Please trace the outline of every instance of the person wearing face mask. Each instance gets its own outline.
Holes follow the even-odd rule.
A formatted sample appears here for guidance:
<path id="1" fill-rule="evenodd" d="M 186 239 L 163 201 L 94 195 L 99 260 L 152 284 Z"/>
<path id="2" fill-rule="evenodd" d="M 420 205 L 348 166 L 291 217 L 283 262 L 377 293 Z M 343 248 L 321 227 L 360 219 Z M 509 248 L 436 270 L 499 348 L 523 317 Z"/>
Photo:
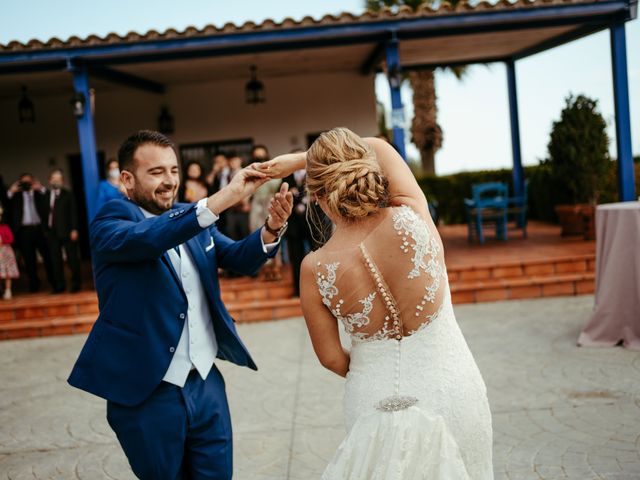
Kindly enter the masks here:
<path id="1" fill-rule="evenodd" d="M 118 162 L 117 160 L 112 158 L 106 163 L 106 170 L 107 178 L 99 183 L 98 192 L 98 200 L 97 207 L 98 209 L 103 205 L 110 200 L 124 198 L 125 194 L 124 188 L 120 179 L 120 172 Z"/>
<path id="2" fill-rule="evenodd" d="M 64 248 L 71 273 L 71 292 L 79 292 L 81 284 L 81 274 L 78 241 L 78 222 L 76 205 L 73 194 L 64 187 L 64 178 L 61 170 L 57 169 L 51 172 L 49 180 L 49 187 L 46 193 L 47 202 L 45 209 L 45 230 L 52 264 L 54 284 L 53 293 L 63 293 L 66 289 L 66 283 L 64 273 L 64 265 L 62 252 Z"/>

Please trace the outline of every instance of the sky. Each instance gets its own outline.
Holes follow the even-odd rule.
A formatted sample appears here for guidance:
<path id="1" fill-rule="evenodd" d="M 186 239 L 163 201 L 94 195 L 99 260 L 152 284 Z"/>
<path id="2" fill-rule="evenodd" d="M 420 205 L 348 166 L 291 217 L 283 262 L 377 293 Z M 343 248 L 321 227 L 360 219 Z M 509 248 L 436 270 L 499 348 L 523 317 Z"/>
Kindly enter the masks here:
<path id="1" fill-rule="evenodd" d="M 269 18 L 279 21 L 286 17 L 301 18 L 306 15 L 320 17 L 327 13 L 362 13 L 364 0 L 293 1 L 289 0 L 246 0 L 242 2 L 231 2 L 227 0 L 102 0 L 65 0 L 54 2 L 47 0 L 0 0 L 0 43 L 5 44 L 12 40 L 27 41 L 33 38 L 44 40 L 54 37 L 65 39 L 71 36 L 104 35 L 110 32 L 124 34 L 130 31 L 144 32 L 151 29 L 162 30 L 173 27 L 179 30 L 191 25 L 199 27 L 209 24 L 220 26 L 228 22 L 239 24 L 249 20 L 256 22 Z M 533 165 L 546 156 L 551 123 L 558 118 L 568 94 L 584 94 L 598 100 L 601 112 L 607 121 L 611 153 L 615 156 L 615 131 L 609 36 L 606 31 L 582 39 L 519 61 L 516 66 L 522 157 L 524 165 Z M 436 155 L 436 170 L 438 174 L 454 173 L 459 171 L 510 167 L 512 162 L 506 76 L 504 64 L 473 65 L 461 82 L 447 71 L 438 71 L 436 75 L 439 115 L 439 122 L 444 132 L 443 148 Z M 632 143 L 634 155 L 640 155 L 640 22 L 636 19 L 626 25 L 628 70 L 631 106 Z M 377 97 L 389 107 L 389 86 L 381 74 L 376 81 Z M 412 114 L 410 88 L 403 88 L 403 99 L 409 120 Z M 418 155 L 414 146 L 408 145 L 408 156 L 416 159 Z"/>

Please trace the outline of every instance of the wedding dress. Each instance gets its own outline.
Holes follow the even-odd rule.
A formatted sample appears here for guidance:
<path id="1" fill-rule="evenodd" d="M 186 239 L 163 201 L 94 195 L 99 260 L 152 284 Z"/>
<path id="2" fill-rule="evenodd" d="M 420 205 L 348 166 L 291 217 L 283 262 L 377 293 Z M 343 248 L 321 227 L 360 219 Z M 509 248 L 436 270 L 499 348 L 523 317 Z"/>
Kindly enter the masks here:
<path id="1" fill-rule="evenodd" d="M 492 425 L 485 384 L 454 317 L 441 242 L 435 227 L 407 205 L 381 210 L 382 219 L 356 248 L 333 251 L 319 250 L 313 254 L 314 273 L 322 302 L 342 324 L 351 338 L 350 364 L 345 386 L 344 411 L 347 435 L 323 474 L 323 480 L 493 480 L 492 459 Z"/>

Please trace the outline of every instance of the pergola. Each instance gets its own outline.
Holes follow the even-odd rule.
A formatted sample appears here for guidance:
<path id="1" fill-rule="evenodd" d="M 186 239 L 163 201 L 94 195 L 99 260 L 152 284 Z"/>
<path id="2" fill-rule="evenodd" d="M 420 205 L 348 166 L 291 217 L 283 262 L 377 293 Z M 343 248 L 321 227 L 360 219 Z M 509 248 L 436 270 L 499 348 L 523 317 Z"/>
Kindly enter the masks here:
<path id="1" fill-rule="evenodd" d="M 117 84 L 162 95 L 168 85 L 198 81 L 246 77 L 247 65 L 258 64 L 262 77 L 310 73 L 318 71 L 355 71 L 367 76 L 380 70 L 387 73 L 391 92 L 393 140 L 403 155 L 405 151 L 404 112 L 398 76 L 401 70 L 415 70 L 476 63 L 502 62 L 506 63 L 510 110 L 514 195 L 521 195 L 524 188 L 520 143 L 515 66 L 517 60 L 606 29 L 610 31 L 616 127 L 619 195 L 622 201 L 635 200 L 626 54 L 625 23 L 637 16 L 637 0 L 518 0 L 513 3 L 504 0 L 497 3 L 459 4 L 455 9 L 444 3 L 436 9 L 425 6 L 415 12 L 405 7 L 395 11 L 367 12 L 358 16 L 346 13 L 317 20 L 309 17 L 296 21 L 287 18 L 279 24 L 269 20 L 256 24 L 209 26 L 199 29 L 190 27 L 180 32 L 171 29 L 161 33 L 152 30 L 144 34 L 72 37 L 65 41 L 54 38 L 45 43 L 35 40 L 25 43 L 13 42 L 0 46 L 0 95 L 11 95 L 28 74 L 31 88 L 50 92 L 67 91 L 71 82 L 77 98 L 88 101 L 92 84 L 105 89 Z M 89 107 L 76 119 L 89 218 L 95 214 L 96 201 L 94 195 L 98 181 L 94 119 Z"/>

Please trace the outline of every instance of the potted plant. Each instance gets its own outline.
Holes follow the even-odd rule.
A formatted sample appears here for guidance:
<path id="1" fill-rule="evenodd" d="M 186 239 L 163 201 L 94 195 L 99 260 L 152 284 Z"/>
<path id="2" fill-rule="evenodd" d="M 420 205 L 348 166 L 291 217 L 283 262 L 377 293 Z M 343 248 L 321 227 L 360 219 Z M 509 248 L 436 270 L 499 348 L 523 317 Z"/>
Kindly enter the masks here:
<path id="1" fill-rule="evenodd" d="M 566 98 L 565 107 L 562 111 L 560 120 L 553 123 L 548 149 L 548 161 L 551 171 L 553 193 L 557 201 L 555 209 L 562 228 L 562 235 L 582 234 L 587 238 L 595 238 L 594 215 L 597 202 L 610 168 L 609 139 L 606 130 L 606 121 L 597 109 L 597 101 L 582 95 L 575 97 L 571 95 Z"/>

